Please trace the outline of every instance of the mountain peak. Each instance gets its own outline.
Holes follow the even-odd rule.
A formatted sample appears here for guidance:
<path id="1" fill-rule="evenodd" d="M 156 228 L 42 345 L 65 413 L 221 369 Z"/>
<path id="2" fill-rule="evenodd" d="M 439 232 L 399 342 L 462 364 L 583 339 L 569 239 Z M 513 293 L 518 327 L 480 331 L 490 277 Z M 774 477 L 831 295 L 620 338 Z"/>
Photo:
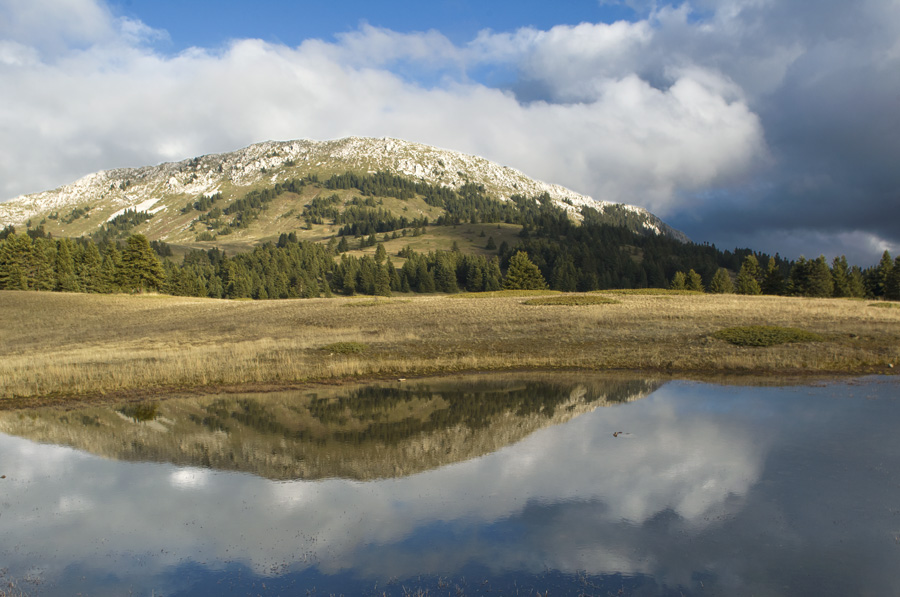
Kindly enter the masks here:
<path id="1" fill-rule="evenodd" d="M 641 217 L 648 232 L 671 235 L 686 241 L 685 237 L 642 208 L 596 200 L 561 186 L 536 180 L 511 167 L 499 165 L 484 158 L 390 137 L 374 138 L 352 136 L 335 140 L 317 141 L 312 140 L 264 141 L 232 152 L 213 154 L 151 166 L 100 171 L 53 190 L 18 197 L 0 205 L 0 227 L 11 225 L 21 226 L 30 220 L 83 206 L 104 214 L 107 220 L 128 208 L 146 210 L 180 209 L 186 201 L 218 193 L 238 193 L 315 173 L 327 176 L 349 172 L 364 174 L 386 171 L 433 185 L 457 188 L 469 182 L 483 186 L 487 194 L 499 200 L 507 200 L 514 195 L 532 197 L 547 194 L 556 205 L 565 210 L 574 218 L 579 218 L 581 206 L 588 206 L 602 212 L 612 207 L 624 209 Z"/>

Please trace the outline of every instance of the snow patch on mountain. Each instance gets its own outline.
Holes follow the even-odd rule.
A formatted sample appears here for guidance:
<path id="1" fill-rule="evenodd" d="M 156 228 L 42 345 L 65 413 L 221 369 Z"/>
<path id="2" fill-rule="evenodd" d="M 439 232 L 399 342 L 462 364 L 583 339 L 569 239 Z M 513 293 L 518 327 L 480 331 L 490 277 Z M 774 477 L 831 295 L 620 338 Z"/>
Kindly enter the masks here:
<path id="1" fill-rule="evenodd" d="M 159 206 L 154 209 L 153 206 L 160 200 L 157 198 L 151 198 L 133 206 L 123 208 L 115 212 L 107 218 L 107 222 L 122 214 L 127 210 L 132 210 L 136 212 L 146 212 L 152 215 L 157 213 L 166 209 L 166 206 Z"/>

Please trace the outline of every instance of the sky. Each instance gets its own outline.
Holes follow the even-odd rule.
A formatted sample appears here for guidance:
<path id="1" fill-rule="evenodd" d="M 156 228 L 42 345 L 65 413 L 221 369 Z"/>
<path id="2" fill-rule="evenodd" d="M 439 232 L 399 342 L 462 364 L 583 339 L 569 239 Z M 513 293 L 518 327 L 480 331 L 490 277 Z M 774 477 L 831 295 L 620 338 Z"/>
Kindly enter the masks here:
<path id="1" fill-rule="evenodd" d="M 101 169 L 142 166 L 235 150 L 263 140 L 334 139 L 352 135 L 399 138 L 481 156 L 598 199 L 641 205 L 697 241 L 724 248 L 748 247 L 789 258 L 846 255 L 852 264 L 873 265 L 886 249 L 897 257 L 900 245 L 900 0 L 693 0 L 571 0 L 566 2 L 453 0 L 365 2 L 110 0 L 0 0 L 0 201 L 56 187 Z"/>

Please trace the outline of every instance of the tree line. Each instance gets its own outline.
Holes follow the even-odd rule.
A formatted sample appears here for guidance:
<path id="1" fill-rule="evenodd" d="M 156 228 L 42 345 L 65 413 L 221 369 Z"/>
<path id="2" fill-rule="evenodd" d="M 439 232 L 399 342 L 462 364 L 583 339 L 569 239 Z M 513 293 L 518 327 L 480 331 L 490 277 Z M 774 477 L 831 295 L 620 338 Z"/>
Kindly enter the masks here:
<path id="1" fill-rule="evenodd" d="M 685 243 L 665 236 L 643 232 L 638 220 L 630 219 L 631 212 L 581 208 L 582 222 L 576 223 L 545 194 L 537 197 L 516 196 L 505 202 L 488 197 L 482 186 L 469 183 L 457 190 L 429 185 L 382 172 L 371 175 L 337 175 L 321 184 L 312 176 L 251 192 L 224 209 L 216 205 L 222 197 L 211 197 L 188 204 L 184 209 L 239 216 L 241 223 L 256 216 L 272 199 L 285 192 L 299 193 L 309 183 L 333 189 L 358 189 L 366 198 L 356 198 L 341 210 L 338 196 L 313 199 L 302 215 L 309 222 L 343 224 L 340 236 L 322 244 L 299 241 L 293 232 L 244 254 L 228 256 L 217 249 L 190 251 L 179 264 L 169 258 L 171 251 L 163 242 L 149 242 L 141 235 L 124 235 L 146 216 L 127 211 L 90 238 L 52 239 L 39 228 L 19 235 L 11 226 L 0 232 L 0 288 L 50 291 L 127 292 L 150 290 L 174 294 L 220 298 L 289 298 L 355 294 L 388 295 L 393 292 L 474 292 L 513 288 L 547 288 L 563 291 L 588 291 L 619 288 L 672 288 L 712 292 L 900 299 L 900 256 L 895 261 L 886 251 L 878 265 L 865 269 L 849 265 L 843 255 L 828 263 L 825 258 L 789 260 L 746 249 L 721 250 L 710 244 Z M 463 254 L 458 250 L 417 253 L 406 247 L 397 256 L 405 262 L 396 268 L 375 234 L 384 234 L 384 241 L 422 233 L 428 226 L 502 222 L 521 225 L 519 239 L 513 246 L 488 239 L 485 248 L 494 254 L 490 257 Z M 437 220 L 399 218 L 382 208 L 374 195 L 407 198 L 417 195 L 446 212 Z M 375 255 L 351 256 L 348 237 L 359 237 L 358 247 L 377 246 Z"/>

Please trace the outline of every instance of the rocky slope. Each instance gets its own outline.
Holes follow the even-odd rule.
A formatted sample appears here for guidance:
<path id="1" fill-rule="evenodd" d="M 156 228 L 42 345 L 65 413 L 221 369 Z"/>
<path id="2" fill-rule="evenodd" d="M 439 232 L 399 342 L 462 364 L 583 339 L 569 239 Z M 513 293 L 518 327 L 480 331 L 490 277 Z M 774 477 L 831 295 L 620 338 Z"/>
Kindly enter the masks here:
<path id="1" fill-rule="evenodd" d="M 97 172 L 58 189 L 17 197 L 0 205 L 0 228 L 9 225 L 21 227 L 30 221 L 35 225 L 50 218 L 57 221 L 78 208 L 88 209 L 83 222 L 54 230 L 56 234 L 75 236 L 90 232 L 127 208 L 154 213 L 167 212 L 173 215 L 189 201 L 219 192 L 228 200 L 236 198 L 249 190 L 312 174 L 328 176 L 347 172 L 364 173 L 387 171 L 432 184 L 457 188 L 467 182 L 482 184 L 490 196 L 505 200 L 516 194 L 534 197 L 547 192 L 556 204 L 577 218 L 581 205 L 588 205 L 600 211 L 616 206 L 638 215 L 649 232 L 667 234 L 686 241 L 685 236 L 642 208 L 598 201 L 560 186 L 535 180 L 514 169 L 493 163 L 483 158 L 396 139 L 350 138 L 322 142 L 307 140 L 259 143 L 234 152 L 204 156 L 177 162 L 139 168 L 126 168 Z"/>

